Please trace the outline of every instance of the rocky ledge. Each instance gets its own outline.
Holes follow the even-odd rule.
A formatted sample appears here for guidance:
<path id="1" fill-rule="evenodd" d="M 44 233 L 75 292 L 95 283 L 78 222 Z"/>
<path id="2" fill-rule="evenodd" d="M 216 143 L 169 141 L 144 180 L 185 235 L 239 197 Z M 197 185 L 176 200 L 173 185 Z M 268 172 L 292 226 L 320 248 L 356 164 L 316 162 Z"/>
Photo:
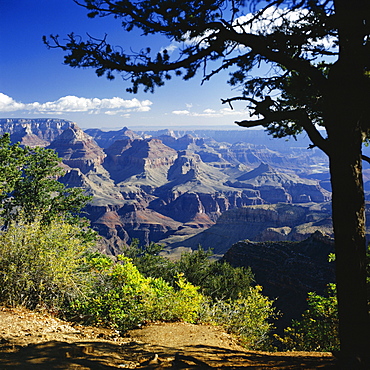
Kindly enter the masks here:
<path id="1" fill-rule="evenodd" d="M 335 282 L 335 262 L 328 262 L 328 255 L 334 252 L 334 241 L 317 230 L 312 236 L 300 242 L 254 242 L 247 240 L 241 241 L 233 245 L 224 255 L 223 260 L 228 262 L 233 266 L 250 266 L 257 282 L 263 286 L 263 293 L 276 301 L 276 307 L 285 314 L 277 321 L 278 330 L 290 324 L 292 318 L 299 318 L 307 306 L 306 301 L 308 292 L 315 292 L 319 294 L 324 294 L 328 283 Z"/>

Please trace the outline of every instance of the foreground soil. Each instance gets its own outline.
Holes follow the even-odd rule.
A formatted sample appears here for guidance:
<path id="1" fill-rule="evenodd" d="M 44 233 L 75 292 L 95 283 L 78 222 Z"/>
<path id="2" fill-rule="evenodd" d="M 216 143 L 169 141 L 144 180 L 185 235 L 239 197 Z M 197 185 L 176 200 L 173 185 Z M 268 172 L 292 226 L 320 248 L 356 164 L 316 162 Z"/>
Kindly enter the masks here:
<path id="1" fill-rule="evenodd" d="M 82 326 L 59 320 L 49 315 L 20 309 L 0 308 L 0 369 L 79 369 L 162 369 L 167 368 L 180 369 L 312 369 L 335 368 L 335 359 L 329 353 L 295 352 L 265 352 L 247 351 L 236 343 L 232 337 L 218 328 L 211 326 L 182 323 L 157 323 L 131 331 L 123 338 L 114 330 Z"/>

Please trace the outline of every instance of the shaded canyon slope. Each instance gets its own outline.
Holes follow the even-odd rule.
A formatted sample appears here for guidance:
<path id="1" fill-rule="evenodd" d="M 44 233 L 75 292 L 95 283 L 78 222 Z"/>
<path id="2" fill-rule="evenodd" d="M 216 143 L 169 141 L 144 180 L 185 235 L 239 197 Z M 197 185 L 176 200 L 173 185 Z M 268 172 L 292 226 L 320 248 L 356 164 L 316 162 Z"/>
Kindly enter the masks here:
<path id="1" fill-rule="evenodd" d="M 109 253 L 117 253 L 123 244 L 128 243 L 134 238 L 139 238 L 142 243 L 161 242 L 169 248 L 185 246 L 193 248 L 194 242 L 205 240 L 204 233 L 217 229 L 231 213 L 238 221 L 233 224 L 229 222 L 227 231 L 234 236 L 238 235 L 252 239 L 266 240 L 270 238 L 294 240 L 294 235 L 306 235 L 298 230 L 299 222 L 306 224 L 312 221 L 312 232 L 321 227 L 326 233 L 330 228 L 327 213 L 322 221 L 316 220 L 317 212 L 312 213 L 316 204 L 324 209 L 330 199 L 330 192 L 319 184 L 325 178 L 326 164 L 322 156 L 295 146 L 284 152 L 269 148 L 257 142 L 218 141 L 210 135 L 197 133 L 177 132 L 167 130 L 151 133 L 136 133 L 126 128 L 107 132 L 96 129 L 82 130 L 74 123 L 66 120 L 42 119 L 35 120 L 21 119 L 0 119 L 0 133 L 10 132 L 12 140 L 25 145 L 42 146 L 54 149 L 62 159 L 67 172 L 61 181 L 69 186 L 83 187 L 87 193 L 93 195 L 93 200 L 84 210 L 92 225 L 104 238 L 102 249 Z M 299 215 L 290 223 L 276 223 L 273 215 L 282 211 L 276 203 L 282 203 L 284 207 L 294 207 L 290 211 Z M 217 253 L 223 253 L 234 243 L 231 239 L 217 249 Z M 257 222 L 262 212 L 272 219 L 263 223 Z M 222 138 L 235 137 L 235 133 L 230 134 L 226 131 Z M 243 212 L 250 213 L 247 223 Z M 242 235 L 242 229 L 251 231 Z M 256 134 L 251 131 L 251 141 Z M 277 208 L 269 213 L 269 207 Z"/>
<path id="2" fill-rule="evenodd" d="M 275 300 L 275 305 L 282 314 L 276 322 L 279 331 L 291 323 L 291 319 L 298 319 L 307 307 L 307 292 L 315 292 L 321 295 L 325 294 L 328 283 L 335 282 L 335 262 L 328 262 L 328 255 L 334 252 L 334 245 L 333 240 L 317 231 L 306 239 L 299 242 L 273 242 L 269 241 L 261 242 L 253 242 L 248 240 L 236 242 L 224 255 L 223 260 L 228 262 L 233 266 L 250 266 L 258 283 L 262 285 L 264 294 Z"/>

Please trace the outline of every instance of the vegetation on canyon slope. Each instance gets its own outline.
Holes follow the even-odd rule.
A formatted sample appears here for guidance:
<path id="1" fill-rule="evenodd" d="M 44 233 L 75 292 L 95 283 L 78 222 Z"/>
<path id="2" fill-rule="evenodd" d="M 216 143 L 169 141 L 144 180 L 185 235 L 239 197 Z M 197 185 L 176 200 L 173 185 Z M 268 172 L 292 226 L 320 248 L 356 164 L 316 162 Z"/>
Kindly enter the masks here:
<path id="1" fill-rule="evenodd" d="M 50 224 L 46 225 L 37 220 L 31 223 L 27 223 L 20 219 L 10 223 L 0 236 L 0 302 L 6 305 L 17 306 L 21 305 L 30 308 L 46 308 L 66 317 L 88 324 L 95 324 L 115 328 L 122 332 L 147 322 L 166 321 L 205 322 L 222 325 L 239 336 L 249 348 L 265 348 L 268 342 L 268 334 L 272 328 L 270 320 L 274 313 L 273 302 L 262 295 L 259 287 L 243 286 L 243 293 L 236 299 L 214 300 L 209 296 L 202 294 L 202 286 L 196 286 L 187 281 L 185 273 L 178 272 L 172 279 L 173 285 L 161 278 L 145 277 L 133 263 L 131 259 L 122 255 L 115 260 L 94 250 L 92 241 L 86 242 L 77 225 L 71 225 L 60 219 L 56 219 Z"/>

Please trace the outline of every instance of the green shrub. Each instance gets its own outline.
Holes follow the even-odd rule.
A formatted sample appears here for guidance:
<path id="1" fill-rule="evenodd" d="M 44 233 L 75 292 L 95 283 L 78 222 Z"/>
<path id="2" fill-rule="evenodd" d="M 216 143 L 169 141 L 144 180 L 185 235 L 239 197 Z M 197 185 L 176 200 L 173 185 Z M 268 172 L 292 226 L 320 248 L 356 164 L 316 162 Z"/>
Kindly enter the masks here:
<path id="1" fill-rule="evenodd" d="M 176 277 L 178 272 L 174 263 L 167 258 L 160 255 L 160 253 L 163 249 L 163 246 L 155 243 L 151 243 L 145 246 L 140 246 L 139 239 L 133 239 L 132 243 L 122 251 L 125 256 L 130 258 L 134 264 L 145 277 L 162 278 L 168 282 L 173 286 L 176 287 Z"/>
<path id="2" fill-rule="evenodd" d="M 249 349 L 270 349 L 270 337 L 269 335 L 273 328 L 271 321 L 275 316 L 275 308 L 272 306 L 273 302 L 261 294 L 262 287 L 257 286 L 255 287 L 249 287 L 249 295 L 233 300 L 218 300 L 214 302 L 210 301 L 204 305 L 201 317 L 202 322 L 223 326 L 228 332 L 236 335 L 244 346 Z"/>
<path id="3" fill-rule="evenodd" d="M 284 346 L 288 350 L 313 351 L 330 351 L 339 350 L 338 321 L 337 301 L 335 284 L 328 284 L 327 297 L 324 297 L 312 292 L 308 293 L 308 298 L 307 302 L 309 307 L 303 314 L 301 320 L 293 320 L 292 326 L 284 330 L 284 337 L 275 336 Z"/>
<path id="4" fill-rule="evenodd" d="M 61 220 L 56 220 L 49 225 L 44 225 L 38 220 L 31 223 L 21 221 L 10 223 L 7 229 L 0 232 L 0 302 L 5 305 L 16 306 L 21 305 L 27 308 L 33 309 L 39 306 L 56 309 L 60 309 L 66 301 L 73 299 L 84 290 L 86 275 L 79 269 L 83 253 L 91 246 L 81 238 L 81 228 L 66 223 Z"/>
<path id="5" fill-rule="evenodd" d="M 193 284 L 200 287 L 202 293 L 214 300 L 219 300 L 236 299 L 240 296 L 248 296 L 250 285 L 253 279 L 253 275 L 250 268 L 238 267 L 232 267 L 228 262 L 215 261 L 210 258 L 213 256 L 212 250 L 205 251 L 200 245 L 199 248 L 191 253 L 183 253 L 180 259 L 175 264 L 178 271 L 183 273 L 187 280 Z"/>
<path id="6" fill-rule="evenodd" d="M 177 280 L 179 289 L 175 289 L 161 278 L 147 278 L 143 276 L 129 258 L 119 255 L 117 263 L 103 255 L 96 255 L 88 260 L 92 281 L 91 291 L 84 300 L 77 300 L 72 304 L 71 309 L 80 314 L 91 323 L 112 327 L 123 331 L 133 328 L 142 323 L 159 320 L 166 321 L 182 321 L 194 322 L 198 316 L 203 298 L 196 287 L 189 283 L 180 275 Z"/>
<path id="7" fill-rule="evenodd" d="M 193 280 L 203 284 L 203 291 L 225 291 L 230 283 L 238 285 L 238 276 L 230 266 L 211 262 L 206 257 L 209 253 L 202 250 L 191 255 L 185 255 L 180 264 L 169 263 L 168 266 L 177 266 L 167 272 L 173 281 L 173 286 L 161 277 L 146 277 L 139 271 L 130 258 L 119 255 L 117 261 L 98 252 L 90 252 L 93 241 L 86 237 L 79 226 L 70 224 L 59 219 L 48 225 L 37 220 L 32 222 L 12 222 L 0 234 L 0 303 L 15 306 L 21 305 L 31 309 L 39 307 L 56 310 L 69 317 L 80 317 L 84 323 L 103 325 L 124 331 L 143 323 L 155 321 L 184 321 L 193 323 L 198 322 L 201 313 L 202 321 L 224 326 L 228 331 L 238 335 L 249 348 L 261 347 L 271 326 L 267 321 L 273 312 L 270 301 L 260 294 L 260 288 L 244 288 L 243 295 L 238 288 L 239 299 L 230 299 L 223 301 L 214 297 L 207 300 L 200 292 L 200 288 L 188 281 L 185 273 L 179 273 L 177 269 L 180 265 Z M 224 284 L 223 279 L 229 275 L 235 278 Z M 152 256 L 163 267 L 162 257 Z M 211 271 L 217 271 L 216 275 L 217 279 L 210 277 Z M 152 262 L 143 265 L 149 267 Z"/>
<path id="8" fill-rule="evenodd" d="M 236 335 L 244 346 L 255 349 L 270 349 L 270 333 L 273 328 L 271 321 L 274 317 L 273 301 L 271 301 L 261 294 L 261 287 L 251 287 L 253 275 L 250 269 L 241 267 L 234 268 L 230 264 L 218 261 L 212 261 L 213 252 L 211 250 L 205 251 L 200 245 L 197 251 L 183 253 L 180 259 L 174 262 L 158 254 L 163 248 L 159 245 L 152 243 L 145 247 L 140 247 L 138 241 L 134 241 L 132 245 L 125 251 L 125 255 L 131 256 L 133 262 L 142 274 L 156 282 L 157 279 L 164 280 L 176 290 L 181 289 L 171 299 L 171 305 L 165 297 L 162 302 L 168 302 L 162 306 L 154 305 L 159 318 L 172 319 L 175 311 L 184 321 L 196 322 L 198 309 L 192 311 L 194 304 L 198 307 L 201 303 L 201 308 L 199 320 L 204 323 L 209 323 L 222 326 L 229 332 Z M 197 291 L 195 285 L 206 298 L 201 297 Z"/>
<path id="9" fill-rule="evenodd" d="M 126 256 L 131 257 L 134 264 L 144 276 L 157 278 L 161 277 L 174 287 L 177 287 L 177 275 L 182 273 L 186 280 L 196 286 L 199 286 L 202 294 L 216 299 L 237 299 L 240 295 L 244 296 L 249 294 L 249 288 L 253 279 L 253 275 L 250 268 L 238 267 L 232 267 L 229 263 L 212 260 L 213 252 L 210 250 L 205 251 L 200 245 L 196 251 L 183 253 L 178 261 L 173 262 L 159 254 L 163 248 L 162 246 L 151 242 L 148 246 L 140 247 L 138 240 L 134 240 L 132 244 L 123 252 Z"/>

